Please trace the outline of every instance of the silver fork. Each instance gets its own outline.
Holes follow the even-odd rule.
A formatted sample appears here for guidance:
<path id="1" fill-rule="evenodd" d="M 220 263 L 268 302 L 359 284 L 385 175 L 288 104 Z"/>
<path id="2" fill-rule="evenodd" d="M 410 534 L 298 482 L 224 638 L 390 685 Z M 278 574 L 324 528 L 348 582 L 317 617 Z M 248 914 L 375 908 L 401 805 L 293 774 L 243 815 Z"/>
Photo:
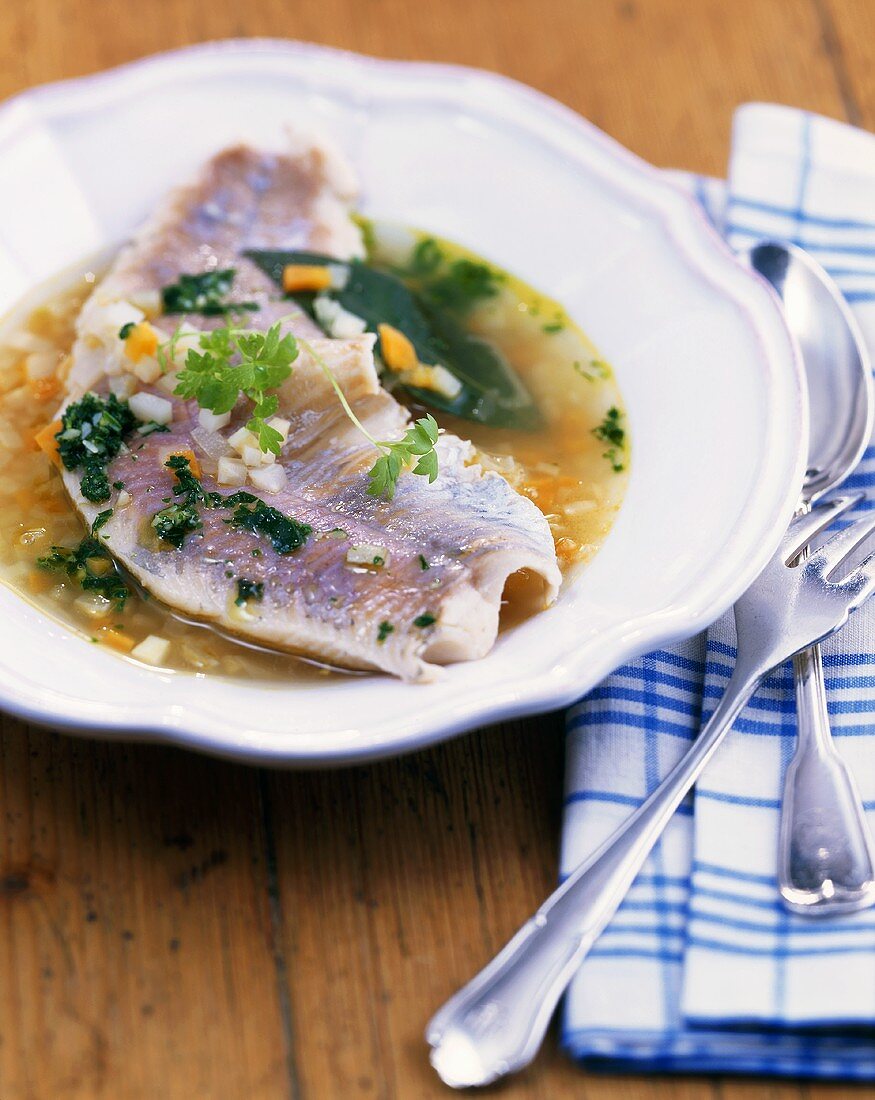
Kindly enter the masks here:
<path id="1" fill-rule="evenodd" d="M 434 1016 L 426 1031 L 434 1067 L 445 1083 L 456 1088 L 486 1084 L 529 1063 L 537 1052 L 559 998 L 596 939 L 612 917 L 675 810 L 701 774 L 753 692 L 768 673 L 797 652 L 832 635 L 875 590 L 875 553 L 845 576 L 837 575 L 846 561 L 875 529 L 875 514 L 853 523 L 821 545 L 807 560 L 791 565 L 807 544 L 861 499 L 862 493 L 818 505 L 793 521 L 777 553 L 735 607 L 738 640 L 736 664 L 725 692 L 714 713 L 682 760 L 630 818 L 580 867 L 551 896 L 493 960 Z"/>

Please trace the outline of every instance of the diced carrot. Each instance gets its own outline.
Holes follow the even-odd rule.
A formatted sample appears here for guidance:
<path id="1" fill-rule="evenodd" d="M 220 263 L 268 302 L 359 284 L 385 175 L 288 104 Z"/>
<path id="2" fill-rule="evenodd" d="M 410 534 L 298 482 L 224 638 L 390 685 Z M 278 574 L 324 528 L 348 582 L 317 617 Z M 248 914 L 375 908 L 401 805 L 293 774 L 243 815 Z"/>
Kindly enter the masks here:
<path id="1" fill-rule="evenodd" d="M 126 357 L 135 364 L 145 357 L 153 357 L 157 354 L 159 339 L 158 331 L 149 323 L 144 321 L 135 325 L 126 338 L 124 344 Z"/>
<path id="2" fill-rule="evenodd" d="M 180 448 L 168 452 L 164 460 L 165 463 L 172 456 L 179 456 L 187 459 L 191 473 L 197 478 L 202 477 L 202 467 L 195 453 L 190 448 Z"/>
<path id="3" fill-rule="evenodd" d="M 136 643 L 134 638 L 123 632 L 112 627 L 103 627 L 98 631 L 98 635 L 100 642 L 123 653 L 128 653 L 133 649 Z"/>
<path id="4" fill-rule="evenodd" d="M 413 345 L 406 335 L 392 326 L 381 322 L 378 326 L 381 354 L 384 362 L 390 369 L 397 372 L 410 370 L 416 366 L 418 362 L 417 354 Z"/>
<path id="5" fill-rule="evenodd" d="M 60 467 L 61 463 L 58 443 L 55 437 L 62 429 L 62 420 L 57 419 L 44 427 L 34 435 L 34 441 L 38 448 L 42 450 L 54 465 Z"/>
<path id="6" fill-rule="evenodd" d="M 317 265 L 290 264 L 283 267 L 282 280 L 283 289 L 287 293 L 293 293 L 326 290 L 332 285 L 331 273 L 327 266 Z"/>
<path id="7" fill-rule="evenodd" d="M 44 401 L 57 395 L 61 387 L 60 380 L 55 377 L 45 377 L 33 381 L 29 383 L 29 387 L 34 397 L 37 401 Z"/>

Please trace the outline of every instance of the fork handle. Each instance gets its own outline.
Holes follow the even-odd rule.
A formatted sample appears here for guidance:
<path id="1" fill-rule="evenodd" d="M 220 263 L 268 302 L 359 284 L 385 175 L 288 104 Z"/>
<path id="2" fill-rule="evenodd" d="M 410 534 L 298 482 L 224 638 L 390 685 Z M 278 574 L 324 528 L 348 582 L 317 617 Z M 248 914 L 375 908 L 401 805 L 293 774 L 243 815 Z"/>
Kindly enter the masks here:
<path id="1" fill-rule="evenodd" d="M 785 777 L 779 845 L 779 887 L 785 906 L 793 911 L 813 916 L 831 916 L 864 908 L 875 903 L 875 853 L 860 797 L 848 766 L 835 749 L 830 729 L 820 648 L 816 645 L 794 657 L 797 721 L 797 746 Z"/>
<path id="2" fill-rule="evenodd" d="M 709 761 L 762 677 L 761 670 L 746 670 L 739 662 L 713 715 L 679 763 L 626 822 L 559 887 L 490 964 L 441 1008 L 427 1027 L 426 1038 L 432 1048 L 431 1062 L 445 1083 L 455 1088 L 484 1085 L 529 1063 L 538 1050 L 558 1000 L 600 932 L 610 920 L 674 812 Z"/>

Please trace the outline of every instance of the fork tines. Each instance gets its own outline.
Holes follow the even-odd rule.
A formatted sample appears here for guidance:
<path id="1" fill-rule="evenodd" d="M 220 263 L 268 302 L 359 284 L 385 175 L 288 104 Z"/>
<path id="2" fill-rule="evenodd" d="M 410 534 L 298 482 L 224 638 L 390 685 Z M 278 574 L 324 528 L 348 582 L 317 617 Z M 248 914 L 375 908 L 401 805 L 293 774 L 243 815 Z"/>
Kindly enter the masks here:
<path id="1" fill-rule="evenodd" d="M 855 492 L 815 504 L 808 512 L 796 517 L 791 523 L 784 540 L 785 561 L 789 562 L 794 558 L 819 534 L 830 526 L 834 521 L 861 502 L 866 495 L 861 492 Z"/>

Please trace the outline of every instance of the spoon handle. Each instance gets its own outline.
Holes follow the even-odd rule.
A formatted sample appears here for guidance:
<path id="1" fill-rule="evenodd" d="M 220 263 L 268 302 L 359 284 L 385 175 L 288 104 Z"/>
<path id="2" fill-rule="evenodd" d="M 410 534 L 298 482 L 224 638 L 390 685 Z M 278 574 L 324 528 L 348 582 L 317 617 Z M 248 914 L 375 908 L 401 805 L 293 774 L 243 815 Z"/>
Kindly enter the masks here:
<path id="1" fill-rule="evenodd" d="M 779 846 L 779 887 L 785 906 L 794 912 L 815 916 L 830 916 L 863 909 L 875 904 L 875 852 L 859 795 L 849 769 L 836 750 L 830 730 L 820 649 L 817 645 L 798 654 L 794 661 L 798 729 L 796 750 L 785 777 Z"/>

